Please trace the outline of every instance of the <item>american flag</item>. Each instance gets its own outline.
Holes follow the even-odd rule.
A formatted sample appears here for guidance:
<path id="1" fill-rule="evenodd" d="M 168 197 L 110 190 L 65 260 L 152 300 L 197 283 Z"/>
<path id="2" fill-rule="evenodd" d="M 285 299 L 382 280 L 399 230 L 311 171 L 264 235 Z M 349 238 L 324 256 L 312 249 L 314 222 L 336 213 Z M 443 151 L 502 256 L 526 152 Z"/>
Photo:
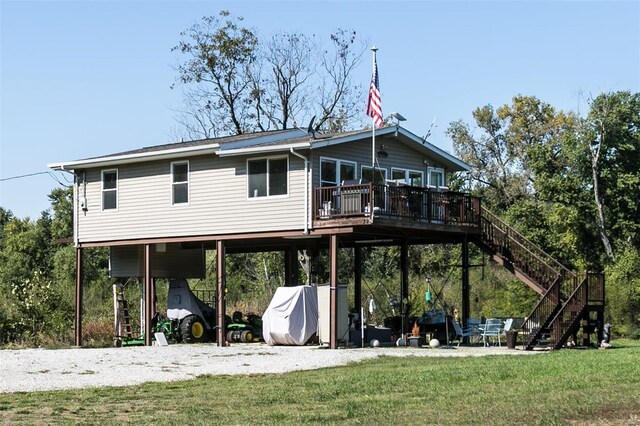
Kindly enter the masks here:
<path id="1" fill-rule="evenodd" d="M 380 91 L 379 90 L 379 84 L 377 64 L 375 57 L 374 58 L 373 69 L 373 73 L 369 91 L 367 110 L 366 112 L 368 116 L 372 117 L 374 125 L 381 128 L 383 124 Z"/>

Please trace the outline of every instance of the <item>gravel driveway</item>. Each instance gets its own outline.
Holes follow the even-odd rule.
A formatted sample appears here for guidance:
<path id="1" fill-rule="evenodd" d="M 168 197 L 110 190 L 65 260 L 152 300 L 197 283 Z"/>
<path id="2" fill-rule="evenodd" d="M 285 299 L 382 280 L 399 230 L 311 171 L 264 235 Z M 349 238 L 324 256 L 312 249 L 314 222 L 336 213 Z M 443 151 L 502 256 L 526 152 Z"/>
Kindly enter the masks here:
<path id="1" fill-rule="evenodd" d="M 378 348 L 329 350 L 313 346 L 287 347 L 262 344 L 235 344 L 229 347 L 219 347 L 209 344 L 142 347 L 90 349 L 70 349 L 50 350 L 42 349 L 0 350 L 0 392 L 36 391 L 79 388 L 132 385 L 147 382 L 164 382 L 190 379 L 203 375 L 215 375 L 276 373 L 336 366 L 381 356 L 454 357 L 497 355 L 527 355 L 535 352 L 500 348 L 469 347 L 452 349 L 400 348 Z"/>

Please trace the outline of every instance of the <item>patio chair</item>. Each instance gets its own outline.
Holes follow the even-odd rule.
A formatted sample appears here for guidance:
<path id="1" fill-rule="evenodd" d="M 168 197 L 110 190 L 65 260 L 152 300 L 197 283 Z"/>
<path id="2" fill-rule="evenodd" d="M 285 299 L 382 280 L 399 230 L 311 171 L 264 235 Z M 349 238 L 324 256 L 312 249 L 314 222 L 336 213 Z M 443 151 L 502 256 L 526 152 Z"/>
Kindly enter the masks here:
<path id="1" fill-rule="evenodd" d="M 501 342 L 500 338 L 502 330 L 502 321 L 499 319 L 488 319 L 485 324 L 482 334 L 483 342 L 484 346 L 490 346 L 490 339 L 493 338 L 495 345 L 495 341 L 497 341 L 498 345 L 501 346 Z"/>
<path id="2" fill-rule="evenodd" d="M 474 330 L 470 328 L 463 330 L 460 324 L 456 320 L 452 320 L 456 336 L 455 336 L 454 340 L 458 340 L 458 346 L 461 344 L 462 340 L 466 337 L 477 337 L 478 335 L 477 331 Z M 472 343 L 472 340 L 470 339 L 470 343 Z"/>

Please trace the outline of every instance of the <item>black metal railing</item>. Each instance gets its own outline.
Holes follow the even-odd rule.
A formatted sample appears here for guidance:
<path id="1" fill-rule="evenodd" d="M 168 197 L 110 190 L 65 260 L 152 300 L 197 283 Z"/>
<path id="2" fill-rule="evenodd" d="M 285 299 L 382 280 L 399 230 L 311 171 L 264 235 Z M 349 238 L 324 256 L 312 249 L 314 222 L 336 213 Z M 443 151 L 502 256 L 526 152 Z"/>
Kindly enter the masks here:
<path id="1" fill-rule="evenodd" d="M 316 188 L 314 196 L 314 220 L 325 220 L 355 217 L 368 217 L 372 220 L 376 217 L 386 217 L 408 219 L 430 223 L 451 225 L 479 227 L 481 214 L 480 198 L 471 196 L 470 194 L 451 191 L 439 191 L 435 189 L 409 186 L 374 185 L 369 183 Z"/>

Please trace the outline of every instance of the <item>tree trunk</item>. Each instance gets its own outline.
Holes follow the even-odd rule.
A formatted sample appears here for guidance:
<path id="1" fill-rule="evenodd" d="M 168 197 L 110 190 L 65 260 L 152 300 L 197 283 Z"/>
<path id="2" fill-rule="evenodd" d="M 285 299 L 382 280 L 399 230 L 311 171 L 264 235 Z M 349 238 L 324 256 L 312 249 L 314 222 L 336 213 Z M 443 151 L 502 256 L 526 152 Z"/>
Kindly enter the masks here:
<path id="1" fill-rule="evenodd" d="M 607 233 L 605 222 L 603 201 L 599 190 L 598 167 L 598 162 L 603 141 L 605 136 L 604 123 L 599 123 L 601 124 L 599 139 L 595 148 L 591 150 L 592 170 L 592 174 L 594 193 L 594 199 L 596 206 L 598 230 L 607 255 L 612 261 L 615 261 L 615 256 L 609 239 Z"/>

